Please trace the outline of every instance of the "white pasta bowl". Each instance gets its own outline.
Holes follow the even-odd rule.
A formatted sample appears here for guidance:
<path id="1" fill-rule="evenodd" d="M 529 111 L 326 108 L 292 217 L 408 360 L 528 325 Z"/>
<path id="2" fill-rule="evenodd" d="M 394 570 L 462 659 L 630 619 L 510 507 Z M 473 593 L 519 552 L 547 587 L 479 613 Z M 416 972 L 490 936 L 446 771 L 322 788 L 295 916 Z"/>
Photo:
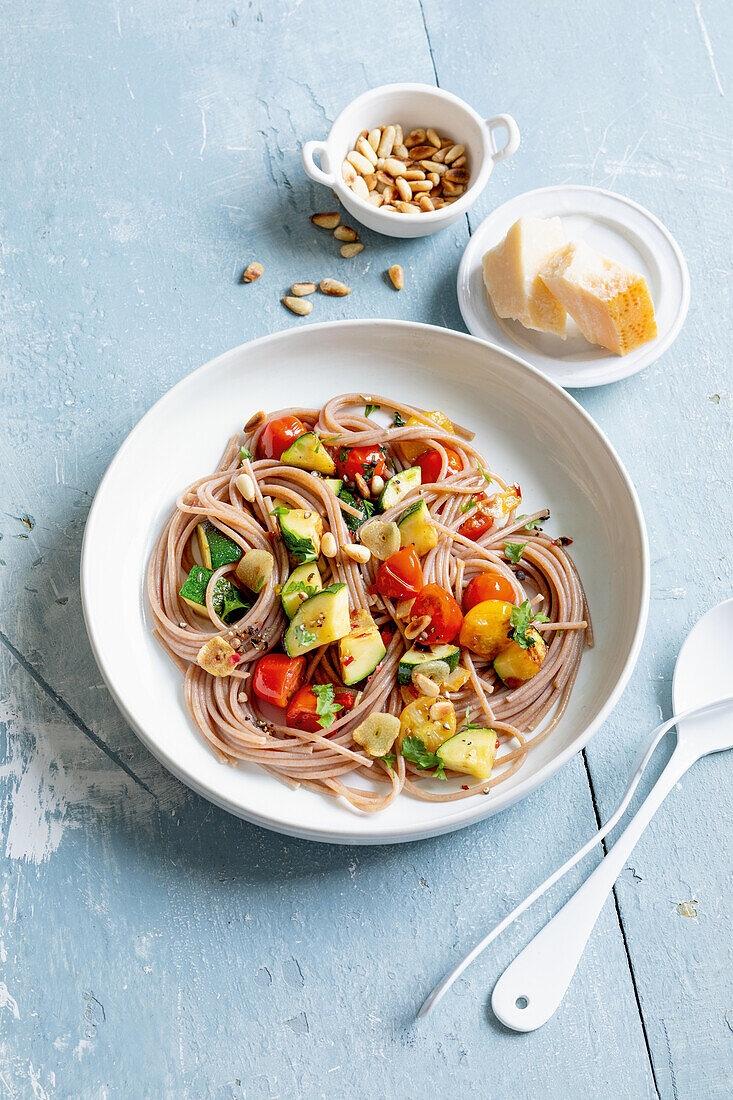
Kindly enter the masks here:
<path id="1" fill-rule="evenodd" d="M 462 99 L 437 87 L 412 83 L 381 86 L 364 93 L 349 104 L 335 120 L 325 141 L 309 141 L 302 148 L 302 163 L 309 178 L 332 189 L 350 214 L 368 228 L 392 237 L 413 238 L 429 235 L 452 224 L 467 211 L 485 188 L 495 164 L 515 153 L 520 143 L 519 129 L 512 116 L 501 114 L 485 119 Z M 465 193 L 450 205 L 432 212 L 403 214 L 382 211 L 354 193 L 343 179 L 341 168 L 347 154 L 352 150 L 360 132 L 394 123 L 401 123 L 405 136 L 411 129 L 433 127 L 441 134 L 465 146 L 470 179 Z M 497 145 L 497 132 L 506 131 L 506 141 L 503 146 Z"/>
<path id="2" fill-rule="evenodd" d="M 87 523 L 82 554 L 81 587 L 87 629 L 100 670 L 121 711 L 148 749 L 178 778 L 212 802 L 249 821 L 294 836 L 330 842 L 367 844 L 413 840 L 448 832 L 494 814 L 532 792 L 583 747 L 617 702 L 637 660 L 647 615 L 649 572 L 646 531 L 636 492 L 611 445 L 583 408 L 556 384 L 512 355 L 468 335 L 403 321 L 359 320 L 314 325 L 282 332 L 233 349 L 194 371 L 157 402 L 122 444 L 99 487 Z M 438 408 L 476 432 L 476 443 L 493 470 L 522 486 L 524 511 L 532 512 L 547 504 L 553 513 L 547 530 L 574 538 L 572 552 L 588 593 L 597 645 L 585 653 L 567 711 L 551 735 L 531 751 L 521 770 L 490 793 L 455 802 L 430 803 L 403 794 L 381 814 L 367 815 L 340 801 L 302 789 L 292 790 L 255 765 L 223 766 L 212 754 L 186 711 L 181 677 L 153 636 L 143 583 L 153 544 L 182 487 L 214 469 L 226 442 L 257 409 L 278 410 L 285 404 L 321 406 L 332 395 L 365 389 L 428 409 Z M 115 576 L 115 600 L 109 598 L 109 577 Z"/>

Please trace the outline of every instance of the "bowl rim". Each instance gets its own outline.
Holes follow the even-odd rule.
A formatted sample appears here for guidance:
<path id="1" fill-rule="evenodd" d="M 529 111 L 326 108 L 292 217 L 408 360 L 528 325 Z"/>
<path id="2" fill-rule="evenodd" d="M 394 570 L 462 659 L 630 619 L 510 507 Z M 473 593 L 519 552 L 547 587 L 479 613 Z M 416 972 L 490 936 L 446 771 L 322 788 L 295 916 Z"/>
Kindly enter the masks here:
<path id="1" fill-rule="evenodd" d="M 459 216 L 477 200 L 487 183 L 494 166 L 490 149 L 486 120 L 466 101 L 454 93 L 433 85 L 411 82 L 378 86 L 367 90 L 345 105 L 334 120 L 323 142 L 327 146 L 336 127 L 346 114 L 362 101 L 383 93 L 395 94 L 404 92 L 415 93 L 429 93 L 447 101 L 471 116 L 481 130 L 484 141 L 484 149 L 480 168 L 462 196 L 446 208 L 418 213 L 399 214 L 399 224 L 412 225 L 416 224 L 423 225 L 440 220 L 448 214 L 452 217 Z M 344 195 L 359 208 L 389 225 L 394 224 L 394 216 L 390 213 L 381 213 L 379 207 L 374 206 L 358 196 L 345 184 L 339 167 L 333 169 L 333 187 L 342 203 Z"/>
<path id="2" fill-rule="evenodd" d="M 548 780 L 576 754 L 582 750 L 614 709 L 627 685 L 636 665 L 643 641 L 649 611 L 650 573 L 648 535 L 639 497 L 623 462 L 603 430 L 576 399 L 535 367 L 502 348 L 469 334 L 421 322 L 376 318 L 359 318 L 323 322 L 281 330 L 244 343 L 221 353 L 187 374 L 158 398 L 122 441 L 97 488 L 86 522 L 80 557 L 80 591 L 84 620 L 92 652 L 104 681 L 122 715 L 144 745 L 175 777 L 204 798 L 235 816 L 272 831 L 302 839 L 331 843 L 365 845 L 409 842 L 445 834 L 481 821 L 519 802 Z M 193 384 L 195 379 L 218 368 L 224 360 L 254 346 L 263 347 L 280 339 L 293 339 L 298 332 L 314 334 L 338 328 L 347 332 L 365 324 L 426 334 L 436 333 L 489 349 L 531 375 L 542 385 L 558 393 L 589 426 L 596 435 L 620 477 L 632 505 L 641 545 L 641 585 L 631 644 L 615 685 L 593 721 L 586 726 L 575 740 L 536 773 L 510 790 L 472 806 L 462 808 L 434 825 L 416 822 L 395 831 L 394 826 L 376 824 L 368 835 L 352 834 L 345 825 L 342 833 L 312 825 L 299 829 L 285 827 L 273 816 L 244 811 L 201 781 L 138 725 L 106 666 L 91 599 L 92 569 L 89 550 L 104 502 L 105 487 L 148 421 L 170 394 Z M 148 562 L 142 562 L 140 598 L 144 599 L 144 571 Z"/>

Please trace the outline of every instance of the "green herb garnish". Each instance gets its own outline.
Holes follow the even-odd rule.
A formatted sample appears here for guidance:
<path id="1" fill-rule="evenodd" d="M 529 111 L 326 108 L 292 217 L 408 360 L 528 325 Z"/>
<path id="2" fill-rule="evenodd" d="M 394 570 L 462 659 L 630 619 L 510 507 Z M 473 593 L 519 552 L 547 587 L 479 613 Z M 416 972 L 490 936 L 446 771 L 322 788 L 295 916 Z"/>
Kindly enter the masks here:
<path id="1" fill-rule="evenodd" d="M 461 514 L 467 512 L 476 505 L 476 501 L 472 496 L 465 504 L 460 507 Z"/>
<path id="2" fill-rule="evenodd" d="M 540 519 L 536 519 L 524 524 L 524 528 L 528 530 L 537 530 L 540 526 L 542 521 Z M 515 522 L 518 523 L 529 518 L 528 514 L 522 514 L 515 517 Z"/>
<path id="3" fill-rule="evenodd" d="M 510 620 L 511 628 L 508 636 L 524 649 L 535 648 L 535 639 L 527 634 L 532 622 L 545 622 L 549 621 L 546 615 L 539 613 L 535 614 L 528 598 L 518 607 L 513 609 Z"/>
<path id="4" fill-rule="evenodd" d="M 318 714 L 321 716 L 318 721 L 322 728 L 327 729 L 332 725 L 336 718 L 337 713 L 343 709 L 343 705 L 335 703 L 335 696 L 334 685 L 329 683 L 321 685 L 313 685 L 312 690 L 317 699 L 316 709 Z"/>
<path id="5" fill-rule="evenodd" d="M 242 463 L 246 460 L 252 461 L 254 457 L 253 453 L 246 447 L 242 446 L 239 450 L 240 459 L 240 463 Z"/>
<path id="6" fill-rule="evenodd" d="M 396 412 L 394 419 L 393 426 L 404 426 L 406 422 L 404 421 L 399 412 Z"/>
<path id="7" fill-rule="evenodd" d="M 527 543 L 522 544 L 508 543 L 504 543 L 504 552 L 506 559 L 515 564 L 516 564 L 521 560 L 524 548 L 526 547 Z"/>
<path id="8" fill-rule="evenodd" d="M 487 483 L 491 483 L 494 480 L 492 476 L 488 474 L 480 463 L 478 463 L 478 469 L 484 478 Z"/>
<path id="9" fill-rule="evenodd" d="M 277 505 L 270 513 L 270 515 L 274 515 L 278 517 L 289 514 L 290 508 L 284 505 Z"/>
<path id="10" fill-rule="evenodd" d="M 296 639 L 300 645 L 307 646 L 311 645 L 317 641 L 316 634 L 301 625 L 297 625 L 294 629 L 294 634 Z"/>
<path id="11" fill-rule="evenodd" d="M 421 739 L 414 737 L 407 737 L 403 742 L 401 748 L 401 754 L 405 759 L 414 764 L 421 770 L 435 769 L 434 778 L 445 779 L 444 765 L 441 759 L 434 753 L 429 751 Z"/>
<path id="12" fill-rule="evenodd" d="M 379 411 L 381 407 L 379 405 L 371 404 L 367 404 L 365 407 L 365 416 L 368 417 L 375 411 Z"/>
<path id="13" fill-rule="evenodd" d="M 298 582 L 292 582 L 283 592 L 284 595 L 290 595 L 298 593 L 303 593 L 308 598 L 317 594 L 319 590 L 315 587 L 299 580 Z"/>

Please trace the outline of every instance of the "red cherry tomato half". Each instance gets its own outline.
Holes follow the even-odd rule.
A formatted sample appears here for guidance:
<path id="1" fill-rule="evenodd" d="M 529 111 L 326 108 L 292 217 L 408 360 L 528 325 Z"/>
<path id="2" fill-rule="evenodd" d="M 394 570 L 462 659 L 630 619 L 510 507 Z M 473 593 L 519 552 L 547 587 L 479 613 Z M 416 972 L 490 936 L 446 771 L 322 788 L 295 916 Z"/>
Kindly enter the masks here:
<path id="1" fill-rule="evenodd" d="M 460 631 L 463 620 L 461 609 L 451 594 L 439 586 L 431 583 L 422 588 L 413 605 L 410 616 L 412 622 L 424 616 L 430 616 L 430 624 L 417 640 L 429 644 L 445 644 L 451 642 Z"/>
<path id="2" fill-rule="evenodd" d="M 285 450 L 298 438 L 307 432 L 305 425 L 296 417 L 292 415 L 285 416 L 268 422 L 259 438 L 258 449 L 261 458 L 272 459 L 280 459 Z"/>
<path id="3" fill-rule="evenodd" d="M 518 597 L 510 581 L 499 574 L 488 572 L 476 575 L 469 583 L 464 592 L 462 601 L 464 614 L 476 605 L 485 601 L 502 601 L 514 604 Z"/>
<path id="4" fill-rule="evenodd" d="M 496 518 L 481 504 L 480 504 L 472 513 L 458 528 L 458 533 L 466 538 L 476 541 L 489 531 L 493 526 Z"/>
<path id="5" fill-rule="evenodd" d="M 415 464 L 421 469 L 422 484 L 430 484 L 435 483 L 439 480 L 442 461 L 442 457 L 439 451 L 434 449 L 426 451 L 415 460 Z M 461 457 L 452 449 L 446 447 L 447 463 L 446 477 L 463 469 Z"/>
<path id="6" fill-rule="evenodd" d="M 376 588 L 381 595 L 396 599 L 402 599 L 417 595 L 423 587 L 423 581 L 421 565 L 414 546 L 410 545 L 392 555 L 380 565 L 376 575 Z"/>
<path id="7" fill-rule="evenodd" d="M 291 727 L 308 732 L 326 733 L 329 727 L 321 724 L 322 715 L 318 713 L 318 700 L 312 689 L 311 685 L 306 685 L 297 692 L 289 704 L 286 714 L 286 724 Z M 334 721 L 340 717 L 342 712 L 353 708 L 355 701 L 354 693 L 347 691 L 335 691 L 334 698 L 334 703 L 342 708 L 334 717 Z"/>
<path id="8" fill-rule="evenodd" d="M 252 690 L 260 700 L 280 708 L 285 708 L 301 685 L 307 661 L 304 656 L 290 658 L 283 654 L 267 654 L 257 662 L 252 679 Z"/>
<path id="9" fill-rule="evenodd" d="M 340 447 L 336 454 L 336 458 L 338 477 L 354 482 L 357 473 L 362 475 L 368 483 L 375 474 L 385 479 L 389 476 L 384 453 L 378 446 L 366 446 L 352 448 Z"/>

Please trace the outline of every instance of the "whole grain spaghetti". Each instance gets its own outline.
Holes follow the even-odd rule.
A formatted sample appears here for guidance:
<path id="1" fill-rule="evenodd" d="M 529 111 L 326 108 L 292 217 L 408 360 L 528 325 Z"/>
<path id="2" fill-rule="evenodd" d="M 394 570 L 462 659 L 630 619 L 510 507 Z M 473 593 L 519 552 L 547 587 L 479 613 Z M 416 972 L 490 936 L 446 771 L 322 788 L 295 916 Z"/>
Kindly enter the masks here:
<path id="1" fill-rule="evenodd" d="M 148 594 L 157 636 L 183 675 L 186 703 L 201 734 L 222 762 L 258 764 L 290 785 L 346 799 L 356 809 L 375 813 L 403 792 L 428 801 L 452 801 L 488 793 L 519 771 L 533 747 L 550 735 L 565 713 L 585 645 L 593 645 L 590 619 L 582 584 L 563 538 L 552 538 L 542 529 L 548 510 L 520 516 L 521 490 L 492 471 L 472 444 L 474 435 L 439 412 L 428 412 L 378 395 L 349 393 L 332 399 L 321 409 L 293 408 L 251 417 L 242 435 L 230 439 L 216 471 L 183 489 L 154 549 L 148 572 Z"/>

